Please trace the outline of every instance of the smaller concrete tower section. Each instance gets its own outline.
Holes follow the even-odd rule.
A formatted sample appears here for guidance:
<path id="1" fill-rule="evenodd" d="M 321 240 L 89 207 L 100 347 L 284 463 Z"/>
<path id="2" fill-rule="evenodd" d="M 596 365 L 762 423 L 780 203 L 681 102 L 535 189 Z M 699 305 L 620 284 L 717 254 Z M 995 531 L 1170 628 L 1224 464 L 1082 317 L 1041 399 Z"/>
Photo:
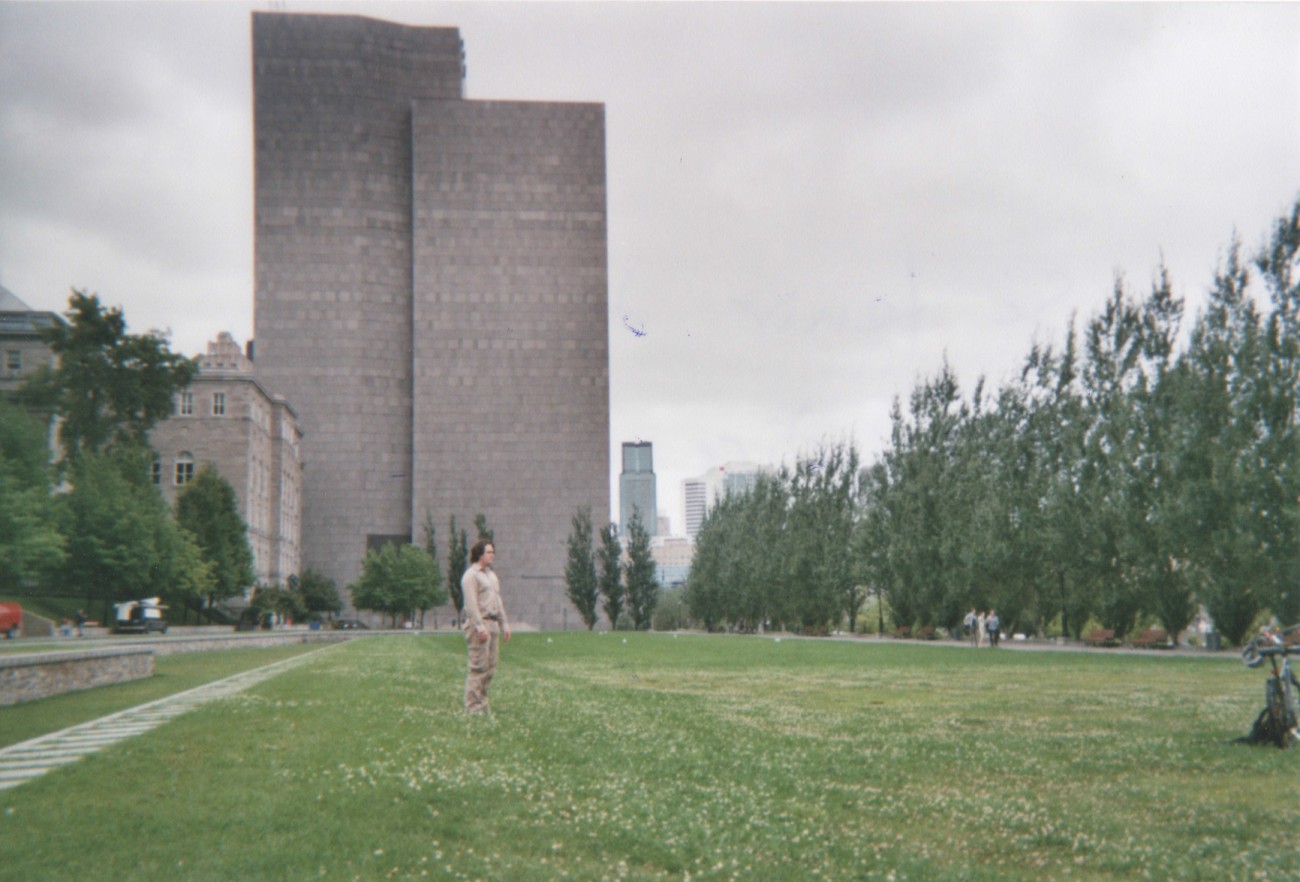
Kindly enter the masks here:
<path id="1" fill-rule="evenodd" d="M 368 544 L 390 537 L 411 537 L 412 408 L 411 265 L 411 103 L 417 99 L 461 99 L 464 67 L 461 38 L 457 29 L 410 27 L 360 17 L 254 13 L 252 20 L 255 159 L 255 327 L 257 376 L 269 389 L 295 403 L 304 437 L 303 562 L 345 586 L 356 579 Z"/>
<path id="2" fill-rule="evenodd" d="M 634 510 L 639 511 L 643 525 L 650 535 L 655 535 L 657 527 L 657 501 L 656 478 L 653 468 L 652 443 L 640 441 L 622 443 L 622 470 L 620 476 L 620 529 L 623 534 L 627 534 Z"/>
<path id="3" fill-rule="evenodd" d="M 605 524 L 609 493 L 609 399 L 604 106 L 600 104 L 490 101 L 428 101 L 415 104 L 413 121 L 415 217 L 414 368 L 415 524 L 431 518 L 441 537 L 452 514 L 464 526 L 478 512 L 486 513 L 496 541 L 496 562 L 511 619 L 545 628 L 561 628 L 570 605 L 565 595 L 566 540 L 575 511 L 589 507 L 595 522 Z"/>

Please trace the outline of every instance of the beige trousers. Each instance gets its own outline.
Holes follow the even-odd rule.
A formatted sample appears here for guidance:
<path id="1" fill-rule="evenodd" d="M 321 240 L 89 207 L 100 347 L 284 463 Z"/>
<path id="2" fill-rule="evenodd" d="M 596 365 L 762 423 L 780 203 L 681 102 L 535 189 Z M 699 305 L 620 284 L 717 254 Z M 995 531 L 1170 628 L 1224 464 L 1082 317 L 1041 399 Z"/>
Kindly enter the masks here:
<path id="1" fill-rule="evenodd" d="M 465 686 L 465 710 L 471 714 L 489 712 L 488 688 L 494 676 L 499 658 L 500 636 L 499 630 L 494 626 L 489 626 L 491 630 L 487 641 L 478 640 L 476 635 L 467 633 L 468 649 L 468 668 Z"/>

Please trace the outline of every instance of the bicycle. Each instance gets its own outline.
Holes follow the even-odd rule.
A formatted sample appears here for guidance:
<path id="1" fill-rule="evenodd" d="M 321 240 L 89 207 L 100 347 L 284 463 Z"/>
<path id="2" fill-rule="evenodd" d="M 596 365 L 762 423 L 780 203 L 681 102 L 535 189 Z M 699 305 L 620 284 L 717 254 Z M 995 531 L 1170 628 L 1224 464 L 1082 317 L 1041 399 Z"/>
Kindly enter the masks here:
<path id="1" fill-rule="evenodd" d="M 1295 625 L 1281 631 L 1266 632 L 1250 641 L 1242 650 L 1243 662 L 1251 669 L 1259 667 L 1267 660 L 1270 664 L 1272 673 L 1265 685 L 1265 707 L 1258 716 L 1249 735 L 1239 738 L 1237 742 L 1254 744 L 1271 743 L 1282 749 L 1300 742 L 1300 708 L 1297 704 L 1297 697 L 1300 693 L 1300 682 L 1291 669 L 1290 655 L 1300 655 L 1300 625 Z"/>

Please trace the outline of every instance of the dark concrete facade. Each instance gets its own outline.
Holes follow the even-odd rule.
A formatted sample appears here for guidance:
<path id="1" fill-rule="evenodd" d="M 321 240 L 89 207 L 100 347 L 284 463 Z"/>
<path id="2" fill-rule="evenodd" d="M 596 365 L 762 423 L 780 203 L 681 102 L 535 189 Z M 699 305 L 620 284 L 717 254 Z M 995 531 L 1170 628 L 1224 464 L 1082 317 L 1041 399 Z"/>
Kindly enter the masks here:
<path id="1" fill-rule="evenodd" d="M 588 504 L 598 518 L 608 507 L 609 434 L 604 112 L 603 105 L 465 101 L 463 55 L 457 29 L 409 27 L 350 16 L 253 14 L 256 194 L 256 372 L 263 382 L 294 403 L 304 435 L 303 559 L 344 587 L 357 578 L 368 540 L 401 536 L 421 541 L 426 515 L 433 519 L 442 553 L 450 516 L 471 530 L 475 513 L 486 513 L 498 543 L 498 568 L 513 618 L 540 627 L 558 627 L 567 621 L 563 584 L 565 540 L 575 508 Z"/>

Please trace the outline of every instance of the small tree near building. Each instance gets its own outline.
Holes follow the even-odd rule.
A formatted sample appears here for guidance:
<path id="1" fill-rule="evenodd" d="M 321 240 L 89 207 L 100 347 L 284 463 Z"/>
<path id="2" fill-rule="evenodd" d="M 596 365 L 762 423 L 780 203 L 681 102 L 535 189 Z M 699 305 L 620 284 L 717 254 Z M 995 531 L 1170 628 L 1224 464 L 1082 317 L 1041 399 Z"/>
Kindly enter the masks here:
<path id="1" fill-rule="evenodd" d="M 203 466 L 193 480 L 186 485 L 176 499 L 176 521 L 194 536 L 204 560 L 209 564 L 212 578 L 208 601 L 209 607 L 216 601 L 241 595 L 256 582 L 253 554 L 248 542 L 246 526 L 239 513 L 237 496 L 232 485 L 217 473 L 214 467 L 209 464 Z"/>
<path id="2" fill-rule="evenodd" d="M 325 614 L 332 617 L 342 610 L 343 604 L 336 583 L 326 576 L 312 569 L 306 569 L 297 580 L 297 589 L 301 595 L 305 606 L 309 614 Z"/>
<path id="3" fill-rule="evenodd" d="M 397 625 L 400 616 L 406 616 L 447 601 L 435 582 L 437 568 L 435 562 L 425 550 L 409 544 L 401 545 L 387 544 L 379 549 L 370 551 L 363 562 L 363 573 L 361 579 L 349 587 L 354 605 L 359 608 L 389 614 L 393 626 Z"/>

